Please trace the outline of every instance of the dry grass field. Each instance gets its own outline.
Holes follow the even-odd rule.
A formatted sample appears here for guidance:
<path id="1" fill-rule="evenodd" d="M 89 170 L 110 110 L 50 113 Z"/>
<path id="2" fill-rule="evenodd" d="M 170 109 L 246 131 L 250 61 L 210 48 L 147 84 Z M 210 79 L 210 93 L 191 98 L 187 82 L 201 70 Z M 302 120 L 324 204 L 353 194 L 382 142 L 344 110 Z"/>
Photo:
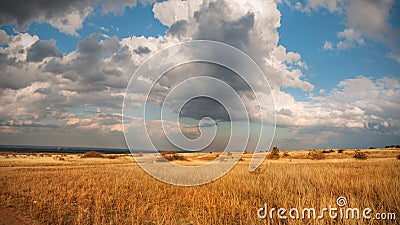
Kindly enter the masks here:
<path id="1" fill-rule="evenodd" d="M 0 157 L 0 224 L 180 224 L 400 224 L 400 160 L 396 159 L 400 153 L 399 149 L 363 150 L 366 160 L 354 159 L 355 150 L 347 150 L 343 152 L 299 151 L 280 152 L 278 157 L 269 157 L 256 171 L 248 172 L 248 164 L 252 154 L 244 154 L 241 161 L 231 171 L 221 178 L 208 184 L 194 187 L 180 187 L 161 182 L 149 175 L 139 167 L 130 155 L 105 155 L 95 158 L 79 155 L 21 154 L 3 153 Z M 344 207 L 369 208 L 373 211 L 370 215 L 374 218 L 375 213 L 396 213 L 396 219 L 387 220 L 331 218 L 327 216 L 323 219 L 278 219 L 276 212 L 273 218 L 259 219 L 256 212 L 266 203 L 269 207 L 289 209 L 295 207 L 300 210 L 307 207 L 316 208 L 318 215 L 320 209 L 331 206 L 337 207 L 336 199 L 341 196 L 346 197 L 349 203 Z M 178 163 L 198 165 L 216 157 L 218 153 L 190 153 L 175 157 Z"/>

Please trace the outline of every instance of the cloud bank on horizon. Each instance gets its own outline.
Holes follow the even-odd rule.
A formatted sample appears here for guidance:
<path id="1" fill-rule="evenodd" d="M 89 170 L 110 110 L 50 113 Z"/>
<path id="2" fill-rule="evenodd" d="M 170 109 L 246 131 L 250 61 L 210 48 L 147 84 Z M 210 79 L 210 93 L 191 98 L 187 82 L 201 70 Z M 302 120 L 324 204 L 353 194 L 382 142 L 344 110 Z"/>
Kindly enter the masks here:
<path id="1" fill-rule="evenodd" d="M 19 0 L 0 2 L 0 144 L 68 145 L 83 146 L 125 147 L 121 121 L 121 109 L 125 90 L 132 73 L 151 54 L 169 46 L 188 40 L 211 40 L 223 42 L 242 50 L 255 61 L 267 77 L 275 99 L 277 118 L 277 132 L 274 144 L 289 149 L 344 147 L 366 147 L 376 145 L 396 144 L 400 136 L 400 26 L 394 22 L 398 11 L 399 3 L 392 0 L 308 0 L 304 1 L 226 0 L 173 0 L 160 2 L 123 0 L 118 1 L 104 0 L 64 1 L 33 0 L 28 2 Z M 317 16 L 332 15 L 341 24 L 334 27 L 324 26 L 327 32 L 314 29 L 310 36 L 317 36 L 322 40 L 316 48 L 296 49 L 297 34 L 285 31 L 285 16 L 304 18 L 310 23 L 303 26 L 317 25 L 322 22 L 312 19 Z M 131 28 L 133 34 L 127 35 L 121 32 L 118 24 L 98 22 L 105 17 L 114 19 L 125 25 L 130 23 L 132 18 L 126 19 L 135 10 L 148 10 L 155 17 L 139 26 L 149 29 L 157 22 L 166 29 L 157 31 L 160 35 L 135 35 L 136 26 Z M 175 84 L 180 80 L 179 75 L 162 81 L 159 90 Z M 333 63 L 336 58 L 347 61 L 338 69 L 321 66 Z M 67 41 L 75 47 L 69 51 L 60 50 L 59 44 Z M 357 73 L 355 67 L 364 67 L 372 71 L 367 73 Z M 187 114 L 197 120 L 196 110 L 191 108 Z M 182 126 L 194 134 L 199 131 L 191 127 Z M 136 102 L 140 102 L 143 98 L 138 92 Z M 358 55 L 351 55 L 352 51 L 359 51 Z M 224 76 L 231 76 L 231 73 L 220 73 Z M 158 130 L 149 131 L 157 135 Z M 161 90 L 158 96 L 164 96 Z M 138 13 L 137 20 L 142 19 Z"/>

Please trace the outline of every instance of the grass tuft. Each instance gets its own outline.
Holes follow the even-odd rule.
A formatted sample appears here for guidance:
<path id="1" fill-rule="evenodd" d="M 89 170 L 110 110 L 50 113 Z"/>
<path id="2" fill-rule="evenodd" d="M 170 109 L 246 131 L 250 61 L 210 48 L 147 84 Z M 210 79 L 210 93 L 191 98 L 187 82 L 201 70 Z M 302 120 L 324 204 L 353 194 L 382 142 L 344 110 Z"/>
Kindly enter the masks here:
<path id="1" fill-rule="evenodd" d="M 367 156 L 365 152 L 361 152 L 360 150 L 356 150 L 354 155 L 353 158 L 358 159 L 364 160 L 367 159 Z"/>

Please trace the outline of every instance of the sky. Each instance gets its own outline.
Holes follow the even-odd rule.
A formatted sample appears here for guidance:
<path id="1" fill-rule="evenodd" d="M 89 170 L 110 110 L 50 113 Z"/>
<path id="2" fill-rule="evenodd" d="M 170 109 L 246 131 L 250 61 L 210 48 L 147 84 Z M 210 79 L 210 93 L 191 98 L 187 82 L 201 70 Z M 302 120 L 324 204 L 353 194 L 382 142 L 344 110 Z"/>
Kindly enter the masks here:
<path id="1" fill-rule="evenodd" d="M 256 63 L 267 79 L 275 103 L 273 110 L 276 116 L 276 131 L 272 144 L 284 149 L 356 148 L 400 144 L 400 2 L 393 0 L 221 0 L 154 1 L 150 0 L 77 0 L 65 1 L 33 0 L 29 1 L 15 0 L 0 2 L 0 144 L 59 146 L 78 146 L 126 148 L 122 122 L 122 104 L 130 78 L 143 62 L 158 51 L 189 40 L 209 40 L 223 42 L 244 52 Z M 162 150 L 172 148 L 160 135 L 160 122 L 165 122 L 174 133 L 181 129 L 186 136 L 196 139 L 201 131 L 218 127 L 218 140 L 207 149 L 220 149 L 225 145 L 230 131 L 227 127 L 229 120 L 221 106 L 210 100 L 196 99 L 182 109 L 179 122 L 150 116 L 146 129 Z M 218 66 L 199 64 L 179 67 L 157 83 L 159 88 L 152 93 L 149 108 L 150 115 L 160 111 L 160 99 L 165 98 L 167 89 L 192 76 L 193 72 L 208 74 L 225 81 L 237 90 L 241 97 L 251 95 L 251 90 L 245 87 L 232 72 Z M 130 127 L 138 132 L 143 131 L 143 125 L 134 122 L 137 115 L 132 114 Z M 143 105 L 143 94 L 138 91 L 132 98 L 133 104 Z M 250 97 L 244 100 L 246 106 L 254 107 L 254 101 Z M 212 117 L 213 121 L 198 125 L 201 118 Z M 177 96 L 183 96 L 194 91 L 184 89 Z M 197 88 L 212 93 L 211 85 L 203 87 Z M 249 110 L 250 118 L 256 120 L 257 113 Z"/>

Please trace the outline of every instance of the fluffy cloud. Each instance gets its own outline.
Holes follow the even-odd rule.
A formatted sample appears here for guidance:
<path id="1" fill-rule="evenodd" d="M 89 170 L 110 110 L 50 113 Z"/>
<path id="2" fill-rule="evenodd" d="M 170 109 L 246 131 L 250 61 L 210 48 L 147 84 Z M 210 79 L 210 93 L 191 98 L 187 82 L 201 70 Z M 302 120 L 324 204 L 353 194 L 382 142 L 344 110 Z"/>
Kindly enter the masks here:
<path id="1" fill-rule="evenodd" d="M 9 35 L 3 30 L 0 30 L 0 44 L 8 44 L 10 40 L 10 39 Z"/>
<path id="2" fill-rule="evenodd" d="M 27 61 L 30 62 L 39 62 L 43 60 L 44 58 L 49 57 L 59 57 L 59 58 L 63 57 L 63 55 L 55 46 L 55 42 L 54 40 L 48 41 L 43 41 L 39 40 L 33 44 L 27 51 Z"/>
<path id="3" fill-rule="evenodd" d="M 287 94 L 282 95 L 278 93 L 275 95 L 276 99 L 278 116 L 278 131 L 275 144 L 288 148 L 294 149 L 303 148 L 321 148 L 321 146 L 337 148 L 360 146 L 367 146 L 384 145 L 388 142 L 395 142 L 400 134 L 400 117 L 397 112 L 400 110 L 400 102 L 397 97 L 400 93 L 400 83 L 399 79 L 386 77 L 375 80 L 371 78 L 361 76 L 356 78 L 343 80 L 338 84 L 336 89 L 318 96 L 312 96 L 311 101 L 303 102 L 294 100 L 293 97 Z"/>
<path id="4" fill-rule="evenodd" d="M 334 50 L 332 49 L 343 50 L 348 49 L 360 46 L 365 44 L 365 42 L 361 34 L 357 32 L 352 29 L 345 29 L 345 30 L 338 33 L 337 36 L 340 40 L 334 45 L 330 42 L 329 41 L 325 41 L 323 48 L 325 50 Z"/>
<path id="5" fill-rule="evenodd" d="M 266 1 L 223 1 L 187 1 L 183 2 L 179 1 L 167 1 L 169 2 L 157 3 L 154 8 L 155 17 L 171 28 L 167 31 L 168 37 L 177 38 L 182 41 L 193 39 L 205 39 L 219 41 L 227 43 L 240 49 L 253 58 L 267 76 L 273 88 L 277 88 L 282 85 L 299 88 L 307 91 L 312 90 L 313 86 L 302 79 L 303 75 L 300 68 L 305 66 L 299 54 L 291 52 L 287 52 L 285 47 L 278 45 L 279 36 L 277 30 L 280 25 L 280 14 L 275 3 Z"/>
<path id="6" fill-rule="evenodd" d="M 367 37 L 376 40 L 381 41 L 388 45 L 390 48 L 395 49 L 399 52 L 400 31 L 392 26 L 389 22 L 390 11 L 394 5 L 394 0 L 378 0 L 374 1 L 368 0 L 369 1 L 361 0 L 351 0 L 347 8 L 347 14 L 349 26 Z"/>
<path id="7" fill-rule="evenodd" d="M 15 36 L 10 36 L 8 46 L 0 51 L 1 78 L 0 89 L 0 126 L 8 128 L 1 130 L 10 134 L 22 131 L 27 135 L 31 132 L 40 128 L 53 128 L 59 132 L 65 132 L 69 130 L 99 130 L 105 132 L 121 132 L 121 117 L 113 114 L 120 111 L 123 97 L 123 93 L 130 76 L 135 67 L 130 60 L 132 51 L 115 37 L 100 40 L 100 35 L 95 34 L 90 36 L 78 43 L 77 50 L 63 56 L 55 46 L 54 41 L 48 41 L 38 40 L 37 36 L 22 33 Z M 99 109 L 93 113 L 86 111 L 92 108 Z M 73 121 L 78 118 L 78 123 Z M 73 108 L 73 112 L 68 111 Z"/>
<path id="8" fill-rule="evenodd" d="M 400 82 L 398 79 L 385 77 L 377 80 L 361 76 L 356 78 L 343 80 L 338 84 L 338 88 L 333 90 L 325 95 L 310 97 L 314 102 L 300 102 L 296 101 L 289 95 L 277 95 L 279 125 L 284 127 L 288 126 L 309 127 L 340 128 L 373 129 L 381 128 L 381 124 L 385 124 L 385 128 L 390 126 L 391 129 L 380 130 L 381 132 L 394 135 L 400 128 L 400 118 L 397 113 L 400 109 L 400 102 L 397 97 L 400 93 Z"/>
<path id="9" fill-rule="evenodd" d="M 352 29 L 346 29 L 343 31 L 338 33 L 338 38 L 343 38 L 344 40 L 345 41 L 341 41 L 337 44 L 337 48 L 340 49 L 346 49 L 351 48 L 357 45 L 362 45 L 365 43 L 363 39 L 360 34 L 356 32 Z"/>
<path id="10" fill-rule="evenodd" d="M 331 42 L 327 41 L 326 40 L 323 46 L 323 49 L 326 50 L 333 50 L 333 44 Z"/>

